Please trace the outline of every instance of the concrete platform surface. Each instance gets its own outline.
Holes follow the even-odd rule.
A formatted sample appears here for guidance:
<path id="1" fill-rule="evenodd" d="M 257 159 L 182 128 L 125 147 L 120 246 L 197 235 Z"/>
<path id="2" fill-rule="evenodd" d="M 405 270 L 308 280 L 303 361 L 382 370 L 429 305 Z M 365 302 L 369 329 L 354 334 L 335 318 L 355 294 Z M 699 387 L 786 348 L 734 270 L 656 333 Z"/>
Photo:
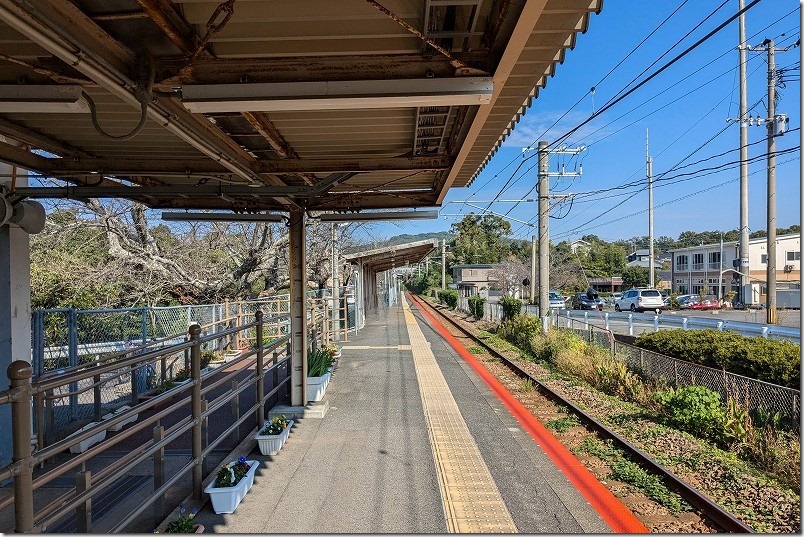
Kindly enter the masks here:
<path id="1" fill-rule="evenodd" d="M 367 319 L 367 326 L 346 343 L 324 398 L 329 408 L 322 419 L 309 412 L 297 419 L 282 450 L 275 456 L 261 456 L 256 448 L 248 457 L 261 461 L 251 490 L 233 514 L 215 515 L 209 502 L 196 517 L 207 533 L 448 533 L 449 502 L 443 500 L 444 461 L 437 466 L 428 428 L 430 410 L 425 409 L 402 307 L 383 308 Z M 418 325 L 449 388 L 471 436 L 516 527 L 519 533 L 603 533 L 611 531 L 597 514 L 468 365 L 419 317 Z M 452 472 L 460 471 L 460 466 L 452 466 Z"/>

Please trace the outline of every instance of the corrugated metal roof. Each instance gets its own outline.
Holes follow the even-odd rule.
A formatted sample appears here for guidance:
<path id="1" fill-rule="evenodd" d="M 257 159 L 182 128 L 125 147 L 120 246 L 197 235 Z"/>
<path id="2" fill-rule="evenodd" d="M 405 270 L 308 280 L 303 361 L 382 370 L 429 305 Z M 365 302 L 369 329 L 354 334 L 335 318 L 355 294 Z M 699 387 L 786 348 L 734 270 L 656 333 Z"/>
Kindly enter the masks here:
<path id="1" fill-rule="evenodd" d="M 48 150 L 64 159 L 36 159 L 0 143 L 0 160 L 59 177 L 78 187 L 66 195 L 108 195 L 136 199 L 155 207 L 217 208 L 249 211 L 298 207 L 319 210 L 352 210 L 439 205 L 450 187 L 468 185 L 485 166 L 574 43 L 576 34 L 586 30 L 590 13 L 600 10 L 601 0 L 491 1 L 400 0 L 336 2 L 329 0 L 240 0 L 216 1 L 122 0 L 39 0 L 23 3 L 0 0 L 0 85 L 80 85 L 97 107 L 97 123 L 114 136 L 130 132 L 141 118 L 138 97 L 147 94 L 148 119 L 132 140 L 114 141 L 98 133 L 89 114 L 43 114 L 24 107 L 13 113 L 0 113 L 0 134 L 12 142 Z M 284 104 L 266 111 L 192 113 L 182 104 L 182 88 L 204 85 L 237 89 L 244 85 L 269 83 L 297 99 L 308 89 L 298 83 L 347 81 L 381 102 L 378 108 L 344 108 L 339 96 L 316 95 L 317 110 L 288 109 Z M 447 103 L 411 107 L 376 89 L 373 80 L 412 83 L 429 93 L 428 80 L 453 81 L 458 88 L 471 77 L 490 77 L 494 86 L 487 105 Z M 219 195 L 203 196 L 197 186 L 220 185 Z M 261 186 L 248 195 L 226 188 L 246 184 Z M 108 177 L 102 186 L 95 185 L 100 174 Z M 28 188 L 23 195 L 46 195 Z M 174 188 L 154 191 L 154 184 Z"/>

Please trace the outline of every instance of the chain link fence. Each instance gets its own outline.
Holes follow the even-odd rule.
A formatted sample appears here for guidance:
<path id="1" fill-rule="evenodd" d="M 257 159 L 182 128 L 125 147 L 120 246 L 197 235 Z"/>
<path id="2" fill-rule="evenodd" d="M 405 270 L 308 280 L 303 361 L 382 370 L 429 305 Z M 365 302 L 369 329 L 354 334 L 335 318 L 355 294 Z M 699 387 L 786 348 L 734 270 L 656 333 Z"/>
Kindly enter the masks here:
<path id="1" fill-rule="evenodd" d="M 789 422 L 797 425 L 800 420 L 800 391 L 731 373 L 726 371 L 696 364 L 657 353 L 618 341 L 614 338 L 612 333 L 604 328 L 580 320 L 560 318 L 553 321 L 557 329 L 571 331 L 585 340 L 610 350 L 613 355 L 625 361 L 631 369 L 659 382 L 675 386 L 699 385 L 719 393 L 725 402 L 730 397 L 751 411 L 763 410 L 772 414 L 778 413 Z"/>

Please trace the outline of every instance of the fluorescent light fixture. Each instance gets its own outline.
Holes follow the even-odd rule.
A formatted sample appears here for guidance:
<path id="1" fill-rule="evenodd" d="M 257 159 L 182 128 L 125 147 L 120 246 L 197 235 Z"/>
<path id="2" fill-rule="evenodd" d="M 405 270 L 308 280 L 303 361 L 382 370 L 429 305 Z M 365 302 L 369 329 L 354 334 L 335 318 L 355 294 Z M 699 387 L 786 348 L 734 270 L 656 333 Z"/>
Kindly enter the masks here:
<path id="1" fill-rule="evenodd" d="M 283 221 L 285 217 L 279 214 L 264 214 L 266 213 L 252 214 L 220 213 L 198 212 L 163 212 L 161 216 L 162 220 L 173 221 L 206 221 L 239 222 L 279 222 Z"/>
<path id="2" fill-rule="evenodd" d="M 491 77 L 460 77 L 445 79 L 434 78 L 418 79 L 268 83 L 224 84 L 218 85 L 190 85 L 182 87 L 182 102 L 189 111 L 196 113 L 255 112 L 389 108 L 404 108 L 428 106 L 471 105 L 490 104 L 494 84 Z"/>
<path id="3" fill-rule="evenodd" d="M 90 113 L 88 104 L 81 94 L 82 90 L 81 86 L 75 85 L 64 86 L 58 85 L 0 85 L 0 113 Z"/>
<path id="4" fill-rule="evenodd" d="M 390 211 L 386 212 L 344 213 L 346 214 L 332 213 L 328 213 L 322 214 L 318 217 L 321 222 L 341 222 L 364 221 L 393 220 L 405 220 L 434 219 L 438 219 L 438 211 Z"/>

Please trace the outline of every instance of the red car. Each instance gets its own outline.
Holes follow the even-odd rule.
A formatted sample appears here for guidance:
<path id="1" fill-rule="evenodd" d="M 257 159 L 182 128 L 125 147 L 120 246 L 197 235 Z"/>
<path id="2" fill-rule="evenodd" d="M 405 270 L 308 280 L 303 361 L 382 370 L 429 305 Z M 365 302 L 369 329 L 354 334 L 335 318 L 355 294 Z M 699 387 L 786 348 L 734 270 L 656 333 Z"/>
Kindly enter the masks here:
<path id="1" fill-rule="evenodd" d="M 689 304 L 689 309 L 698 310 L 712 310 L 720 308 L 719 302 L 716 296 L 712 295 L 708 295 L 701 300 L 695 303 Z"/>

